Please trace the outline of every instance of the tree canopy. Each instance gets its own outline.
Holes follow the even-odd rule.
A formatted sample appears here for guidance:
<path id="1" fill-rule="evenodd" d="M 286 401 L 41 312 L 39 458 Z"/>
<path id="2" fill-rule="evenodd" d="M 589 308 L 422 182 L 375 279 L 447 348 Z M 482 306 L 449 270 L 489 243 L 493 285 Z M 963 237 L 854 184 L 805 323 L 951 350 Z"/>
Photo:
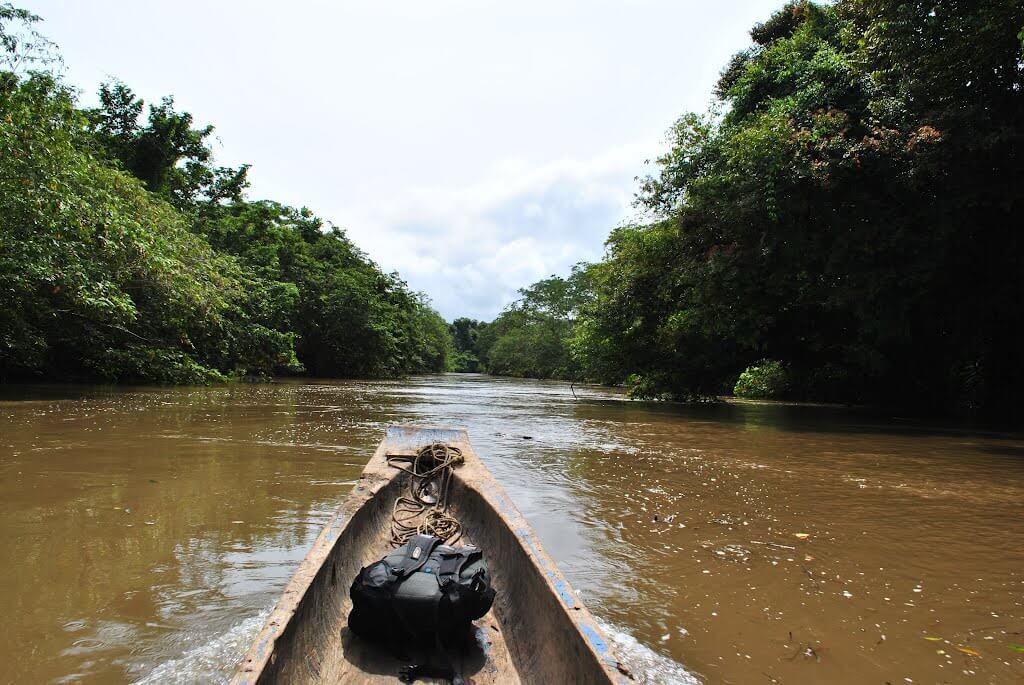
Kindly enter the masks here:
<path id="1" fill-rule="evenodd" d="M 306 372 L 327 376 L 384 376 L 448 369 L 454 350 L 448 328 L 423 295 L 411 291 L 398 275 L 384 273 L 336 227 L 328 226 L 308 210 L 244 198 L 247 167 L 216 167 L 208 140 L 213 126 L 196 126 L 190 113 L 176 111 L 172 97 L 148 108 L 126 85 L 114 81 L 100 86 L 98 108 L 80 109 L 74 93 L 48 65 L 56 60 L 52 45 L 34 30 L 38 17 L 3 3 L 0 8 L 0 228 L 0 379 L 38 378 L 176 383 L 210 382 L 235 376 Z"/>
<path id="2" fill-rule="evenodd" d="M 918 406 L 926 410 L 1020 415 L 1014 396 L 1024 380 L 1016 331 L 1024 328 L 1024 265 L 1020 225 L 1024 171 L 1024 5 L 995 0 L 932 3 L 842 0 L 830 6 L 792 1 L 751 31 L 752 44 L 727 62 L 716 87 L 716 101 L 706 114 L 685 114 L 670 128 L 668 148 L 641 182 L 636 202 L 649 218 L 611 231 L 604 260 L 587 268 L 589 291 L 563 338 L 578 373 L 598 381 L 628 384 L 639 396 L 698 398 L 729 392 L 746 367 L 786 369 L 785 393 L 794 398 Z M 540 345 L 526 335 L 533 323 L 524 323 L 497 337 L 493 350 Z M 496 321 L 528 320 L 516 304 Z M 548 374 L 556 372 L 524 361 L 517 368 Z M 510 373 L 513 367 L 493 362 L 491 370 Z"/>
<path id="3" fill-rule="evenodd" d="M 578 362 L 571 352 L 570 345 L 581 308 L 590 299 L 590 282 L 586 265 L 580 264 L 575 267 L 567 279 L 554 275 L 519 291 L 520 297 L 492 322 L 478 327 L 479 332 L 473 351 L 482 368 L 493 374 L 523 377 L 574 379 L 580 377 L 581 371 Z"/>

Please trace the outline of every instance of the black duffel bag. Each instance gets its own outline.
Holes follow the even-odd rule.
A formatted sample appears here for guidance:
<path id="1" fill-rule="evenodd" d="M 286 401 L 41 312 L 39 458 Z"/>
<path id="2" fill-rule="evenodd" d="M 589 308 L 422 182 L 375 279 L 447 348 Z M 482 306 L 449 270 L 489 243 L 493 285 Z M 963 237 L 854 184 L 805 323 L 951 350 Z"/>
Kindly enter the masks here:
<path id="1" fill-rule="evenodd" d="M 468 628 L 470 622 L 484 615 L 491 607 L 495 594 L 481 550 L 473 546 L 454 547 L 441 544 L 439 538 L 417 534 L 405 545 L 396 549 L 381 560 L 361 569 L 349 590 L 353 605 L 348 619 L 351 630 L 362 637 L 375 640 L 415 640 L 448 641 Z"/>

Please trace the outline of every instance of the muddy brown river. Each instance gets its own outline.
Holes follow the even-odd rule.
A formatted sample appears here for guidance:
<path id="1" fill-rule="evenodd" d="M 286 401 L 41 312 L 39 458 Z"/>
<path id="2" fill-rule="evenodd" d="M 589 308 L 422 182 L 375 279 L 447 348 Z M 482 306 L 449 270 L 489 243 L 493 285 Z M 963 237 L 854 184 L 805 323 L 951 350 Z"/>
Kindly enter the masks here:
<path id="1" fill-rule="evenodd" d="M 552 383 L 447 374 L 398 382 L 291 382 L 206 388 L 0 387 L 0 614 L 4 618 L 0 678 L 3 682 L 223 682 L 305 552 L 391 422 L 454 423 L 468 427 L 476 449 L 517 503 L 612 639 L 640 683 L 1024 683 L 1024 436 L 922 424 L 826 407 L 749 403 L 696 407 L 626 401 L 614 392 Z"/>

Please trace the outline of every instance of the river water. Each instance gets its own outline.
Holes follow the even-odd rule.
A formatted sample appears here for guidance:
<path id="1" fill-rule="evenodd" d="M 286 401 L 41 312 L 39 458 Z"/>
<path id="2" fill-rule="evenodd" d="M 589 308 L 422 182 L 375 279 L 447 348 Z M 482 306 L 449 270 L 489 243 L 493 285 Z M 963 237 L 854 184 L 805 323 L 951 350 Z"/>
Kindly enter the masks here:
<path id="1" fill-rule="evenodd" d="M 447 374 L 396 382 L 286 382 L 206 388 L 5 387 L 0 391 L 0 612 L 5 620 L 0 679 L 7 682 L 216 682 L 224 680 L 335 505 L 344 497 L 389 422 L 450 423 L 467 426 L 477 450 L 537 530 L 546 547 L 607 630 L 641 683 L 1024 683 L 1024 436 L 932 427 L 825 407 L 748 403 L 695 407 L 627 401 L 613 392 L 554 383 Z"/>

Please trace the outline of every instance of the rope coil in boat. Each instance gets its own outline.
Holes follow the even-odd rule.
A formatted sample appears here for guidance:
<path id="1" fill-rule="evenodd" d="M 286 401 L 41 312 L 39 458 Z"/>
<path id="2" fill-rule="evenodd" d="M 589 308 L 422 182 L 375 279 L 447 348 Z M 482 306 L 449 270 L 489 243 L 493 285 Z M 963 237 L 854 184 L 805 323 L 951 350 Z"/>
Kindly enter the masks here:
<path id="1" fill-rule="evenodd" d="M 417 534 L 433 535 L 441 539 L 442 543 L 451 544 L 461 538 L 461 526 L 457 519 L 447 512 L 449 490 L 454 467 L 464 462 L 462 451 L 443 442 L 435 442 L 418 450 L 415 455 L 387 455 L 388 465 L 410 474 L 409 492 L 396 499 L 393 509 L 391 543 L 393 547 L 398 547 L 408 542 L 410 538 Z"/>

